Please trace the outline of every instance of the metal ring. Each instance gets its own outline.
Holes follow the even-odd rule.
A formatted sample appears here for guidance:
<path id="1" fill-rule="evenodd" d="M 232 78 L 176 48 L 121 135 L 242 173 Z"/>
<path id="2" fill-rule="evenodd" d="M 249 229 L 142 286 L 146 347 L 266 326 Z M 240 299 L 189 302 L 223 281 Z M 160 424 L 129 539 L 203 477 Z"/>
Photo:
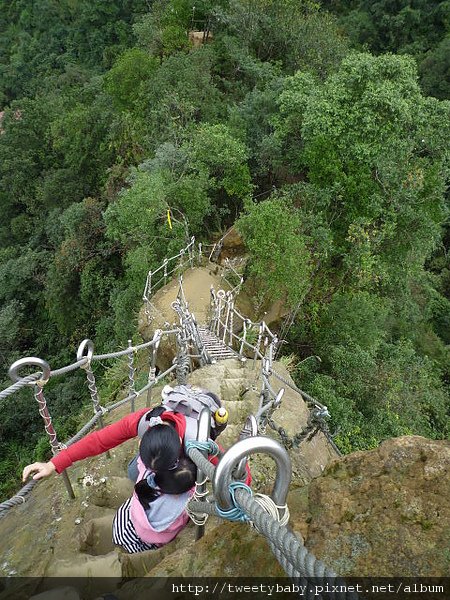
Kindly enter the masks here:
<path id="1" fill-rule="evenodd" d="M 218 290 L 216 294 L 218 298 L 223 299 L 225 298 L 225 291 L 221 289 L 219 290 Z"/>
<path id="2" fill-rule="evenodd" d="M 26 366 L 36 366 L 42 368 L 42 376 L 40 382 L 41 387 L 46 384 L 50 377 L 50 367 L 48 363 L 44 360 L 36 357 L 27 357 L 18 360 L 13 363 L 9 369 L 8 373 L 10 378 L 15 382 L 19 382 L 22 378 L 18 374 L 18 370 Z M 38 382 L 32 381 L 34 382 L 28 382 L 27 385 L 33 386 Z"/>
<path id="3" fill-rule="evenodd" d="M 77 361 L 79 361 L 83 359 L 83 358 L 87 358 L 87 363 L 88 365 L 91 361 L 94 353 L 94 347 L 93 343 L 90 339 L 86 339 L 81 342 L 81 343 L 78 348 L 77 353 Z M 87 354 L 84 354 L 85 349 L 87 346 Z"/>
<path id="4" fill-rule="evenodd" d="M 292 473 L 291 461 L 285 449 L 276 441 L 267 437 L 257 436 L 242 440 L 233 445 L 222 457 L 216 468 L 213 480 L 213 488 L 218 506 L 223 510 L 228 510 L 234 506 L 229 489 L 232 472 L 242 458 L 258 452 L 270 455 L 275 460 L 277 468 L 276 478 L 272 492 L 270 496 L 277 505 L 284 506 L 286 503 L 286 499 L 291 479 Z"/>

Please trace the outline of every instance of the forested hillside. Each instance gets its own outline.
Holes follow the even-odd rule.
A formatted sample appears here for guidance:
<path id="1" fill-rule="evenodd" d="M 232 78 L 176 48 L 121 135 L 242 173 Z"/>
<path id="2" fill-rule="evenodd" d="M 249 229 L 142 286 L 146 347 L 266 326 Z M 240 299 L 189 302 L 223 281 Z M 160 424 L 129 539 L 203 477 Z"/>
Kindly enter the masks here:
<path id="1" fill-rule="evenodd" d="M 261 311 L 274 299 L 284 299 L 293 317 L 282 352 L 293 355 L 294 375 L 303 388 L 329 407 L 337 443 L 344 452 L 376 446 L 382 439 L 412 432 L 439 439 L 449 434 L 450 272 L 448 214 L 450 107 L 445 79 L 449 26 L 447 3 L 435 2 L 427 19 L 421 2 L 373 3 L 350 1 L 317 3 L 309 0 L 201 0 L 193 4 L 186 0 L 0 0 L 0 353 L 2 386 L 8 385 L 7 368 L 17 358 L 31 354 L 45 358 L 54 369 L 71 360 L 80 341 L 89 336 L 102 351 L 123 346 L 136 332 L 137 315 L 147 270 L 178 251 L 191 234 L 208 243 L 235 222 L 246 242 L 251 259 L 247 269 L 248 289 Z M 29 391 L 0 406 L 0 486 L 6 494 L 23 463 L 50 452 Z M 87 392 L 82 376 L 48 384 L 46 393 L 62 437 L 71 430 Z M 208 43 L 193 46 L 187 34 L 192 29 L 209 30 Z M 167 228 L 167 209 L 173 215 L 173 229 Z M 318 354 L 323 362 L 306 359 Z"/>

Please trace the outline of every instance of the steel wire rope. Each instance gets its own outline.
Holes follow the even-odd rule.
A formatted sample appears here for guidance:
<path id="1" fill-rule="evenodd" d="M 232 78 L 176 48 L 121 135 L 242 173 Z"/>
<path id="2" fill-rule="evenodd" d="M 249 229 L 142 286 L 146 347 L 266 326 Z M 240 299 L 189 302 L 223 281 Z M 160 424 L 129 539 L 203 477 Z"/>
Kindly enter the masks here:
<path id="1" fill-rule="evenodd" d="M 287 573 L 293 577 L 307 577 L 335 579 L 337 576 L 335 572 L 328 568 L 310 552 L 306 549 L 301 540 L 285 527 L 269 516 L 260 504 L 243 489 L 235 489 L 234 495 L 239 504 L 260 532 L 267 538 L 273 552 Z M 187 449 L 188 455 L 210 480 L 214 477 L 215 467 L 195 448 L 191 447 Z M 200 512 L 212 514 L 211 509 L 212 504 L 196 502 L 188 505 L 193 512 L 201 504 Z M 355 600 L 359 597 L 352 592 L 343 595 L 334 593 L 324 594 L 328 598 L 344 597 L 350 600 Z M 212 510 L 216 511 L 215 506 Z"/>

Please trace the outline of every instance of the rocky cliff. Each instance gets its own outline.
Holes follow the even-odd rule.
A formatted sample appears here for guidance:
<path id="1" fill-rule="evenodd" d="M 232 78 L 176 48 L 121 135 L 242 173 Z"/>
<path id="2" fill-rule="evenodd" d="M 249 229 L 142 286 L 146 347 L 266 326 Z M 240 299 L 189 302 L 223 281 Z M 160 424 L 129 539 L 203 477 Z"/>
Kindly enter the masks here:
<path id="1" fill-rule="evenodd" d="M 373 451 L 355 453 L 339 459 L 320 434 L 291 453 L 294 466 L 294 475 L 288 500 L 293 530 L 302 534 L 308 549 L 341 575 L 449 575 L 450 501 L 448 495 L 450 479 L 450 441 L 430 441 L 419 437 L 404 437 L 387 441 Z M 54 477 L 41 483 L 24 505 L 11 510 L 0 522 L 1 549 L 0 566 L 2 576 L 36 576 L 36 590 L 41 576 L 109 576 L 106 591 L 110 591 L 112 577 L 118 586 L 123 577 L 170 575 L 174 576 L 259 575 L 275 576 L 283 574 L 262 536 L 246 525 L 229 523 L 213 519 L 208 522 L 205 537 L 194 545 L 194 525 L 188 526 L 176 541 L 159 550 L 131 556 L 112 546 L 110 534 L 113 512 L 131 492 L 131 486 L 124 476 L 127 462 L 137 449 L 133 440 L 112 451 L 111 459 L 103 456 L 84 461 L 70 469 L 77 496 L 73 502 L 67 498 L 60 478 Z M 257 401 L 258 377 L 251 365 L 232 360 L 200 369 L 193 374 L 193 383 L 200 383 L 221 394 L 230 410 L 230 424 L 221 441 L 226 446 L 233 442 L 246 414 L 254 409 Z M 307 409 L 302 400 L 287 393 L 277 417 L 292 434 L 306 423 Z M 255 489 L 270 491 L 273 480 L 271 459 L 251 457 Z M 123 599 L 135 594 L 129 582 L 121 591 Z M 100 579 L 95 579 L 98 593 L 102 592 Z M 282 366 L 277 363 L 276 368 L 288 377 Z"/>

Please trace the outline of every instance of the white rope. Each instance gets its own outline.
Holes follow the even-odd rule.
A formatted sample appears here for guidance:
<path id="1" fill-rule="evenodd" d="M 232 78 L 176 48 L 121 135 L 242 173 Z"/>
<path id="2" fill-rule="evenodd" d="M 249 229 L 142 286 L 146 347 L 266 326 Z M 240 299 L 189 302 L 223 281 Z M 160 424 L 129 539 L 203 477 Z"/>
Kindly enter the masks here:
<path id="1" fill-rule="evenodd" d="M 271 516 L 274 520 L 279 522 L 281 526 L 286 526 L 289 521 L 290 515 L 288 506 L 286 504 L 283 506 L 276 505 L 274 501 L 268 496 L 264 494 L 259 493 L 255 493 L 253 496 L 254 500 L 262 507 L 265 512 Z M 259 531 L 257 527 L 251 522 L 252 526 L 258 531 Z"/>
<path id="2" fill-rule="evenodd" d="M 186 510 L 187 514 L 195 525 L 199 526 L 203 526 L 205 525 L 209 515 L 206 513 L 196 513 L 191 510 L 187 504 Z M 194 494 L 191 498 L 191 501 L 195 501 L 208 502 L 204 499 L 209 493 L 208 489 L 206 489 L 202 492 L 199 491 L 199 487 L 206 484 L 209 478 L 205 476 L 204 480 L 200 482 L 196 481 Z"/>

